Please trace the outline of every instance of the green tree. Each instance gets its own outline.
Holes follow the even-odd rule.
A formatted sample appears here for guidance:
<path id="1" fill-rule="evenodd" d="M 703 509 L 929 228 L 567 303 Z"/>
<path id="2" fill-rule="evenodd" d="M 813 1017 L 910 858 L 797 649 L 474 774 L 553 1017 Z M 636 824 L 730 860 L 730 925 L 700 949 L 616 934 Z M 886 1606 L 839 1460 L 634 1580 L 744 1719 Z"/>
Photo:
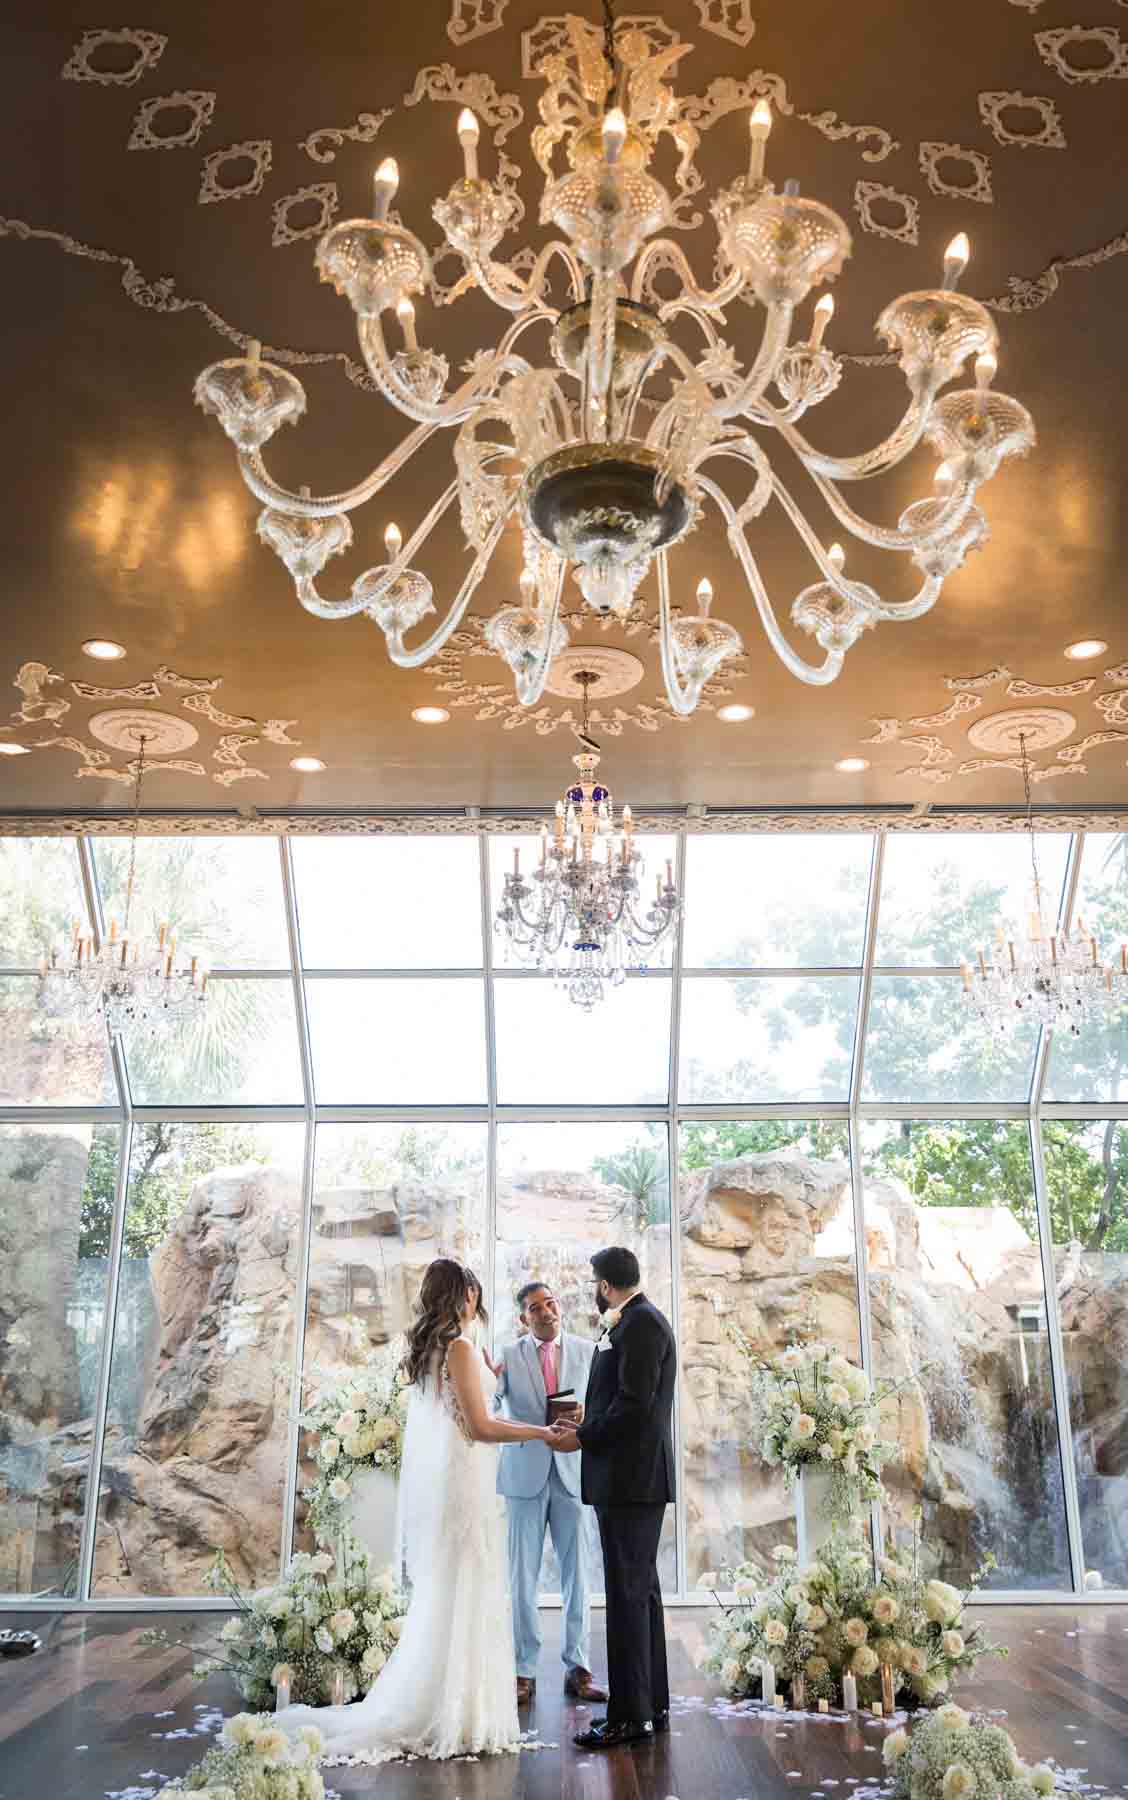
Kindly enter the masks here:
<path id="1" fill-rule="evenodd" d="M 629 1198 L 629 1204 L 621 1210 L 621 1215 L 638 1230 L 670 1221 L 670 1209 L 667 1153 L 664 1139 L 659 1141 L 660 1134 L 652 1129 L 651 1137 L 636 1140 L 615 1154 L 593 1158 L 592 1168 L 606 1184 L 622 1189 Z"/>
<path id="2" fill-rule="evenodd" d="M 225 1164 L 264 1163 L 269 1159 L 253 1127 L 235 1127 L 213 1123 L 163 1122 L 144 1122 L 134 1125 L 122 1254 L 128 1258 L 146 1258 L 160 1245 L 182 1208 L 194 1180 Z M 109 1253 L 119 1151 L 115 1132 L 96 1132 L 91 1145 L 83 1197 L 79 1257 L 107 1257 Z"/>

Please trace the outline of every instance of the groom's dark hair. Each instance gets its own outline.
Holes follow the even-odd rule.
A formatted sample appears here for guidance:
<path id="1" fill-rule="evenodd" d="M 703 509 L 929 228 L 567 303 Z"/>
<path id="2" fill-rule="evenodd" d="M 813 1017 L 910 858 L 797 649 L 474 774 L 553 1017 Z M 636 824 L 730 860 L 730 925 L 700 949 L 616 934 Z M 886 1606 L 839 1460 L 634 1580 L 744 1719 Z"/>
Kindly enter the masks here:
<path id="1" fill-rule="evenodd" d="M 591 1257 L 591 1264 L 598 1280 L 606 1280 L 612 1288 L 622 1290 L 639 1287 L 641 1279 L 640 1265 L 634 1252 L 623 1246 L 613 1246 L 598 1251 Z"/>

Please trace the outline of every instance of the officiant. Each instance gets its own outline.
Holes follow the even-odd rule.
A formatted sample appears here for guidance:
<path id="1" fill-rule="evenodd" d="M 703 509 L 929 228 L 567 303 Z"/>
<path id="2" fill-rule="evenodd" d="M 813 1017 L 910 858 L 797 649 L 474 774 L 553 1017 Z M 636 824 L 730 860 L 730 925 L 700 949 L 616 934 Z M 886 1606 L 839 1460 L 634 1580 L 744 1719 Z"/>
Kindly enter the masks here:
<path id="1" fill-rule="evenodd" d="M 561 1652 L 565 1670 L 564 1693 L 583 1702 L 603 1702 L 607 1695 L 596 1685 L 589 1667 L 589 1612 L 586 1575 L 587 1510 L 580 1499 L 580 1458 L 553 1452 L 544 1441 L 504 1445 L 500 1459 L 497 1491 L 506 1498 L 511 1594 L 519 1706 L 534 1698 L 540 1645 L 537 1593 L 546 1533 L 550 1533 L 560 1570 L 562 1605 Z M 547 1284 L 531 1279 L 517 1292 L 516 1301 L 524 1334 L 502 1351 L 496 1401 L 511 1420 L 544 1425 L 550 1414 L 562 1414 L 573 1400 L 578 1405 L 586 1391 L 594 1348 L 593 1342 L 562 1330 L 560 1305 Z"/>

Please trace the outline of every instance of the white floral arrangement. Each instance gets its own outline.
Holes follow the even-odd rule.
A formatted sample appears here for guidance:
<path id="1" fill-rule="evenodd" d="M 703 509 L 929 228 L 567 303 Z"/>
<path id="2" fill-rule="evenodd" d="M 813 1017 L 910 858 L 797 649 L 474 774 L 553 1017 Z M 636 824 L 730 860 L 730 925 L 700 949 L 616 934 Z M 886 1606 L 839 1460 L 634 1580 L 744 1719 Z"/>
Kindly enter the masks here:
<path id="1" fill-rule="evenodd" d="M 222 1626 L 216 1650 L 208 1650 L 192 1672 L 200 1680 L 224 1669 L 235 1681 L 245 1701 L 259 1709 L 274 1706 L 278 1682 L 289 1681 L 291 1701 L 316 1706 L 330 1701 L 335 1673 L 341 1671 L 345 1701 L 367 1693 L 398 1641 L 407 1604 L 391 1570 L 373 1573 L 369 1554 L 347 1528 L 339 1540 L 336 1557 L 327 1549 L 294 1555 L 282 1580 L 249 1596 L 241 1590 L 220 1550 L 206 1580 L 211 1591 L 224 1593 L 236 1608 L 236 1615 Z M 140 1641 L 164 1646 L 171 1642 L 165 1632 L 150 1631 Z"/>
<path id="2" fill-rule="evenodd" d="M 854 1675 L 861 1705 L 881 1698 L 881 1664 L 888 1664 L 902 1705 L 935 1705 L 945 1699 L 954 1680 L 971 1672 L 983 1654 L 1008 1654 L 987 1640 L 980 1626 L 965 1618 L 965 1610 L 994 1561 L 988 1557 L 964 1591 L 937 1579 L 926 1579 L 921 1571 L 919 1520 L 915 1518 L 911 1547 L 882 1556 L 875 1580 L 872 1555 L 859 1524 L 825 1542 L 810 1565 L 798 1569 L 793 1549 L 780 1545 L 772 1552 L 775 1570 L 769 1577 L 751 1563 L 702 1576 L 698 1585 L 730 1590 L 735 1596 L 713 1627 L 704 1665 L 737 1697 L 759 1695 L 763 1660 L 769 1660 L 781 1682 L 803 1674 L 809 1698 L 841 1703 L 843 1674 Z"/>
<path id="3" fill-rule="evenodd" d="M 883 1383 L 872 1386 L 866 1372 L 825 1343 L 793 1344 L 771 1358 L 759 1354 L 739 1329 L 730 1326 L 730 1334 L 753 1365 L 750 1399 L 750 1431 L 765 1461 L 782 1469 L 786 1488 L 792 1489 L 806 1467 L 830 1474 L 829 1513 L 843 1523 L 861 1506 L 881 1496 L 881 1467 L 896 1454 L 896 1445 L 880 1436 L 880 1407 L 902 1384 Z"/>
<path id="4" fill-rule="evenodd" d="M 397 1476 L 400 1470 L 408 1398 L 397 1374 L 389 1369 L 386 1351 L 379 1363 L 373 1362 L 333 1382 L 300 1417 L 299 1422 L 317 1436 L 313 1451 L 317 1472 L 315 1480 L 305 1492 L 309 1522 L 319 1542 L 335 1539 L 344 1521 L 354 1479 L 360 1472 L 375 1468 Z"/>
<path id="5" fill-rule="evenodd" d="M 911 1731 L 898 1730 L 886 1738 L 882 1752 L 893 1779 L 893 1800 L 1042 1800 L 1058 1791 L 1054 1769 L 1045 1763 L 1029 1765 L 1022 1761 L 1012 1738 L 1002 1726 L 986 1718 L 974 1716 L 950 1702 L 914 1725 Z"/>
<path id="6" fill-rule="evenodd" d="M 323 1746 L 320 1732 L 314 1727 L 304 1727 L 293 1740 L 268 1716 L 242 1713 L 225 1722 L 219 1742 L 184 1776 L 167 1784 L 164 1793 L 192 1793 L 199 1800 L 324 1800 L 325 1790 L 317 1765 Z"/>

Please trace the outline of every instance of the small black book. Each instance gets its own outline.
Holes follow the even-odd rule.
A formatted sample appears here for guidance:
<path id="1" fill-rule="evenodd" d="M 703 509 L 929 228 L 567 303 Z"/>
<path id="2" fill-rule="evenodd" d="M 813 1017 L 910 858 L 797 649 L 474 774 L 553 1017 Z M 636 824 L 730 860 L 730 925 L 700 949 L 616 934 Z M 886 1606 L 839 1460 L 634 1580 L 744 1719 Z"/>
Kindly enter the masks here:
<path id="1" fill-rule="evenodd" d="M 559 1391 L 547 1398 L 546 1423 L 550 1426 L 560 1420 L 577 1421 L 581 1412 L 580 1403 L 573 1389 Z"/>

